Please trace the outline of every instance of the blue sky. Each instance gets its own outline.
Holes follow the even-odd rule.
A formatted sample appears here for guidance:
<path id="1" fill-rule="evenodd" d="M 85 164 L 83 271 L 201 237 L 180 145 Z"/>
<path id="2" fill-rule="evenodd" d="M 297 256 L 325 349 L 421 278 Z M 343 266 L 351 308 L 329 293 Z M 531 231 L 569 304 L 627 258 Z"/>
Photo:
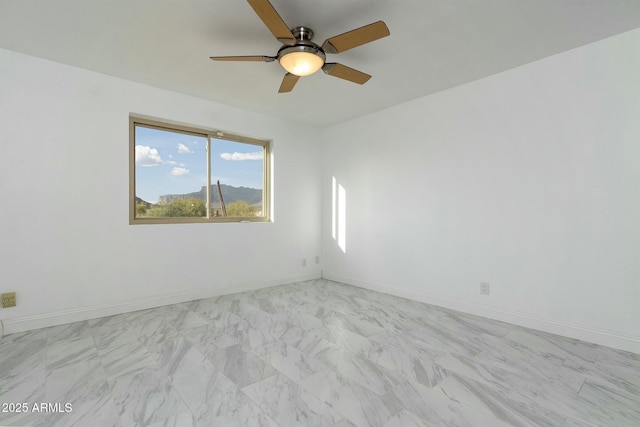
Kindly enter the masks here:
<path id="1" fill-rule="evenodd" d="M 148 202 L 155 203 L 160 195 L 169 194 L 181 194 L 199 191 L 206 183 L 206 138 L 138 126 L 136 130 L 136 143 L 135 152 L 136 196 Z M 253 145 L 211 138 L 212 152 L 212 185 L 219 179 L 222 184 L 262 189 L 262 147 Z"/>

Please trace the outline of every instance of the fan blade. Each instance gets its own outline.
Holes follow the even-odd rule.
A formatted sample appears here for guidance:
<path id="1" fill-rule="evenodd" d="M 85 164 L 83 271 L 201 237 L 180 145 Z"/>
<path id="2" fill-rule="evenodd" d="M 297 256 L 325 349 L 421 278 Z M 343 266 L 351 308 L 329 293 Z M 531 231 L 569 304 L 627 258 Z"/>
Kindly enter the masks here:
<path id="1" fill-rule="evenodd" d="M 322 48 L 326 53 L 340 53 L 345 51 L 390 35 L 390 31 L 383 21 L 379 21 L 353 30 L 333 37 L 328 39 L 323 43 Z"/>
<path id="2" fill-rule="evenodd" d="M 292 91 L 292 90 L 298 81 L 300 77 L 296 75 L 290 73 L 286 73 L 284 77 L 278 92 L 280 93 L 284 93 Z"/>
<path id="3" fill-rule="evenodd" d="M 209 59 L 216 61 L 245 61 L 266 62 L 271 62 L 275 61 L 276 57 L 264 56 L 213 56 Z"/>
<path id="4" fill-rule="evenodd" d="M 326 74 L 360 84 L 366 83 L 372 76 L 362 72 L 338 63 L 326 63 L 322 68 L 323 72 Z"/>
<path id="5" fill-rule="evenodd" d="M 296 40 L 289 28 L 272 5 L 268 0 L 248 0 L 249 3 L 259 17 L 277 40 L 286 45 L 295 45 Z"/>

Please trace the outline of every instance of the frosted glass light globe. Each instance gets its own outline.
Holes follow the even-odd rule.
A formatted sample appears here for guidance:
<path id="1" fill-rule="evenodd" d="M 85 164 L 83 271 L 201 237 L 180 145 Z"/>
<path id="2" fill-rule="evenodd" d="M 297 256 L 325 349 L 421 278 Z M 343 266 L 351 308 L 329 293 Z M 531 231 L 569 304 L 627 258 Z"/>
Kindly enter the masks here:
<path id="1" fill-rule="evenodd" d="M 318 71 L 324 64 L 324 59 L 314 53 L 306 52 L 291 52 L 282 56 L 279 61 L 283 68 L 290 73 L 299 76 L 308 76 Z"/>

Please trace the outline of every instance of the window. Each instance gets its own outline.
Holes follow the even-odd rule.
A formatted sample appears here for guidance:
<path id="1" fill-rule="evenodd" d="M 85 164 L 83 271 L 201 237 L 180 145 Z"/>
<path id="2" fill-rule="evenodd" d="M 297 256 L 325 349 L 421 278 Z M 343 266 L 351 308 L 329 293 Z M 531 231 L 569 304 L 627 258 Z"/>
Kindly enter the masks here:
<path id="1" fill-rule="evenodd" d="M 242 221 L 263 222 L 269 221 L 270 205 L 270 154 L 268 141 L 249 138 L 218 131 L 194 128 L 134 117 L 130 117 L 130 224 L 155 223 L 226 222 Z"/>

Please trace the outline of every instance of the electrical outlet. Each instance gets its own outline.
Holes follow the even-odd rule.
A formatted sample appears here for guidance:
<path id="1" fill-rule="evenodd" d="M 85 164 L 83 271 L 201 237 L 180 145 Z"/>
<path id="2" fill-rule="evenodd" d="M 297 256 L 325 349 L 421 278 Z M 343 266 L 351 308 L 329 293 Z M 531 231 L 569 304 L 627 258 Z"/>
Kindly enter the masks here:
<path id="1" fill-rule="evenodd" d="M 306 259 L 302 259 L 301 265 L 303 266 L 301 267 L 305 267 L 307 265 L 307 261 Z"/>
<path id="2" fill-rule="evenodd" d="M 490 293 L 490 286 L 489 282 L 480 282 L 480 294 L 485 295 L 489 295 Z"/>
<path id="3" fill-rule="evenodd" d="M 4 308 L 15 307 L 16 305 L 16 294 L 15 292 L 11 292 L 9 293 L 5 293 L 1 294 L 2 306 Z"/>
<path id="4" fill-rule="evenodd" d="M 320 256 L 316 256 L 315 259 L 315 264 L 319 264 L 320 262 Z"/>

